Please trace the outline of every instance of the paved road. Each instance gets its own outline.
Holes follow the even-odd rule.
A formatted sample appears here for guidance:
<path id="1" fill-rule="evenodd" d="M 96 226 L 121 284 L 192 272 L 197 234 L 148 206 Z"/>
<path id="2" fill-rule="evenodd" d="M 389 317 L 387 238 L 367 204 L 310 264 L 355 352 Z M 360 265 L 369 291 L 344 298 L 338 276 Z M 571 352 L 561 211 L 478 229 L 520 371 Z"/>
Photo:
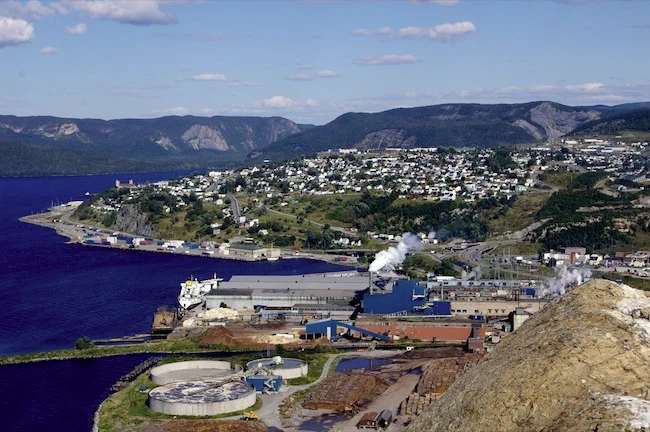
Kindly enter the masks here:
<path id="1" fill-rule="evenodd" d="M 358 352 L 337 354 L 330 356 L 323 367 L 322 373 L 317 380 L 310 384 L 287 387 L 286 390 L 276 395 L 265 394 L 259 395 L 264 405 L 257 412 L 260 419 L 269 427 L 274 427 L 280 430 L 295 430 L 295 428 L 283 426 L 278 410 L 283 401 L 295 393 L 306 389 L 316 385 L 326 379 L 331 365 L 333 361 L 340 357 L 390 357 L 401 353 L 404 351 L 373 351 L 360 353 Z"/>
<path id="2" fill-rule="evenodd" d="M 236 221 L 238 221 L 241 215 L 241 211 L 240 209 L 239 202 L 236 197 L 232 194 L 227 194 L 227 198 L 229 199 L 231 203 L 231 207 L 233 212 L 233 216 Z"/>

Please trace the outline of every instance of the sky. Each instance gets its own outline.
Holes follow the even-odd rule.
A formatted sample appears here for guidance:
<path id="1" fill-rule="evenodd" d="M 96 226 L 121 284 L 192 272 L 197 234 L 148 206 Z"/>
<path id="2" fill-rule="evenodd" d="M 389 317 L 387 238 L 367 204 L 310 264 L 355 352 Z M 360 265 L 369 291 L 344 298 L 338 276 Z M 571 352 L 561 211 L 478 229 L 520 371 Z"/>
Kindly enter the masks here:
<path id="1" fill-rule="evenodd" d="M 169 115 L 225 115 L 282 116 L 300 123 L 324 124 L 347 112 L 375 112 L 393 108 L 452 103 L 508 103 L 549 100 L 570 105 L 617 104 L 650 100 L 650 0 L 528 0 L 398 0 L 394 1 L 312 0 L 85 0 L 0 0 L 0 114 L 23 116 L 36 115 L 83 118 L 148 118 Z"/>

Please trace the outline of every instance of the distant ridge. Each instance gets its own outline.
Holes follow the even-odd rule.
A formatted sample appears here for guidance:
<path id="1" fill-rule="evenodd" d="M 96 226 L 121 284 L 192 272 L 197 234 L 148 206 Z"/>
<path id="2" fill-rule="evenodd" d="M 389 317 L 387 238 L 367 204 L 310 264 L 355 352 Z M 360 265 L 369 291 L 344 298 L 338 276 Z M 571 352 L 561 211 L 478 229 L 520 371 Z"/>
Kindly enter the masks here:
<path id="1" fill-rule="evenodd" d="M 540 101 L 518 104 L 445 104 L 421 107 L 395 109 L 372 114 L 362 113 L 348 113 L 323 126 L 319 126 L 277 141 L 265 148 L 251 152 L 249 157 L 255 159 L 278 159 L 323 151 L 333 148 L 347 148 L 374 149 L 390 147 L 490 147 L 541 141 L 562 136 L 590 121 L 595 121 L 627 111 L 650 106 L 650 103 L 628 104 L 616 106 L 571 107 L 548 101 Z"/>
<path id="2" fill-rule="evenodd" d="M 195 168 L 221 168 L 268 159 L 283 160 L 336 148 L 380 149 L 388 147 L 489 147 L 537 142 L 560 137 L 589 124 L 593 127 L 608 119 L 625 119 L 625 114 L 650 107 L 650 102 L 607 106 L 602 105 L 573 107 L 545 101 L 516 104 L 445 104 L 412 108 L 394 109 L 377 113 L 346 113 L 324 126 L 299 124 L 282 117 L 169 116 L 150 119 L 122 119 L 110 120 L 63 118 L 47 116 L 23 117 L 0 115 L 0 176 L 91 174 L 126 171 L 142 171 Z"/>
<path id="3" fill-rule="evenodd" d="M 241 160 L 252 150 L 263 148 L 274 141 L 298 132 L 311 125 L 300 126 L 290 120 L 279 117 L 222 117 L 172 116 L 150 119 L 128 119 L 110 120 L 63 118 L 46 116 L 30 117 L 5 116 L 0 116 L 0 142 L 12 145 L 0 144 L 0 155 L 5 162 L 0 162 L 0 175 L 33 175 L 98 173 L 130 170 L 139 166 L 146 170 L 159 169 L 216 166 Z M 82 164 L 66 163 L 68 157 L 83 160 Z M 6 160 L 10 155 L 19 166 L 9 165 Z"/>

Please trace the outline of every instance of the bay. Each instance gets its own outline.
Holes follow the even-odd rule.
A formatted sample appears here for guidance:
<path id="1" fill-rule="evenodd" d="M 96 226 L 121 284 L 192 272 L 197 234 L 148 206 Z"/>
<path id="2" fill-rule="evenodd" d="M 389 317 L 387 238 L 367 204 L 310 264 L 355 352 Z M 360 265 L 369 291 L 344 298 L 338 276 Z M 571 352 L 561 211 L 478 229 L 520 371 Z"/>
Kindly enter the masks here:
<path id="1" fill-rule="evenodd" d="M 20 222 L 18 217 L 44 211 L 53 203 L 86 199 L 85 192 L 97 192 L 113 186 L 116 179 L 125 182 L 132 178 L 136 183 L 174 178 L 188 172 L 152 173 L 67 177 L 0 178 L 0 289 L 4 319 L 0 331 L 0 355 L 52 350 L 72 347 L 76 339 L 83 336 L 98 339 L 149 332 L 154 309 L 161 305 L 176 305 L 181 282 L 191 274 L 201 279 L 211 277 L 213 273 L 226 279 L 235 274 L 287 274 L 335 271 L 343 267 L 314 260 L 296 259 L 256 263 L 88 247 L 66 243 L 66 239 L 49 229 Z M 69 431 L 88 430 L 92 422 L 92 414 L 98 405 L 108 394 L 109 386 L 142 360 L 139 355 L 98 359 L 54 361 L 0 366 L 0 420 L 3 430 L 64 430 Z"/>

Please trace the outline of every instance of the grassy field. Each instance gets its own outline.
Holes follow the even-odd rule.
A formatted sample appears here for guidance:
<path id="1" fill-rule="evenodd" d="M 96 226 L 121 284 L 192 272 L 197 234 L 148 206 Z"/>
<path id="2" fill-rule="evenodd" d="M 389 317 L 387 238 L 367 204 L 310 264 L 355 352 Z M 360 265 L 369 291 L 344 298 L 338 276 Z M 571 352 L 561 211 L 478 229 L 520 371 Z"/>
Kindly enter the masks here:
<path id="1" fill-rule="evenodd" d="M 501 216 L 497 219 L 493 219 L 489 221 L 490 228 L 493 234 L 497 235 L 509 232 L 513 232 L 524 228 L 535 222 L 535 216 L 553 193 L 550 191 L 534 191 L 528 193 L 520 194 L 512 207 L 507 211 L 505 215 Z"/>
<path id="2" fill-rule="evenodd" d="M 44 352 L 12 355 L 0 357 L 0 365 L 7 364 L 59 359 L 84 358 L 92 358 L 116 355 L 143 353 L 167 353 L 206 352 L 229 352 L 248 351 L 248 349 L 223 345 L 215 345 L 207 347 L 201 347 L 193 341 L 186 339 L 173 339 L 167 340 L 150 342 L 139 344 L 108 347 L 96 347 L 84 350 L 72 349 L 59 350 Z"/>
<path id="3" fill-rule="evenodd" d="M 494 250 L 490 255 L 496 255 L 500 256 L 504 254 L 509 254 L 513 256 L 520 255 L 537 255 L 539 248 L 543 246 L 538 243 L 519 242 L 519 243 L 504 245 L 497 246 Z"/>

